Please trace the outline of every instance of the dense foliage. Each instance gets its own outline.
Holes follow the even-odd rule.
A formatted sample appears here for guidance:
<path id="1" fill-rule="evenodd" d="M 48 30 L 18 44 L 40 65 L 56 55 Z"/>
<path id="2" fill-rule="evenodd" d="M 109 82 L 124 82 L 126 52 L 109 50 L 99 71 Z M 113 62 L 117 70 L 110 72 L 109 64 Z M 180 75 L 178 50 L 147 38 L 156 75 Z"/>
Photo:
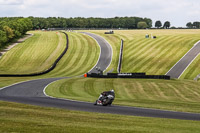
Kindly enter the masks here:
<path id="1" fill-rule="evenodd" d="M 0 48 L 4 47 L 7 43 L 12 41 L 13 39 L 18 38 L 24 35 L 25 33 L 33 28 L 32 25 L 32 23 L 30 19 L 28 18 L 0 18 Z"/>
<path id="2" fill-rule="evenodd" d="M 139 28 L 137 26 L 139 22 L 146 22 L 147 26 L 147 28 L 151 28 L 152 26 L 152 20 L 147 18 L 131 17 L 124 17 L 106 18 L 83 18 L 79 17 L 75 18 L 65 18 L 57 17 L 59 18 L 53 17 L 44 18 L 34 17 L 29 17 L 31 20 L 33 24 L 33 29 L 38 29 L 57 28 L 122 28 L 131 29 L 135 29 Z"/>
<path id="3" fill-rule="evenodd" d="M 171 24 L 170 23 L 169 21 L 166 21 L 163 26 L 163 28 L 168 29 L 169 29 Z"/>
<path id="4" fill-rule="evenodd" d="M 138 22 L 137 27 L 139 29 L 144 29 L 148 28 L 148 26 L 146 22 Z"/>
<path id="5" fill-rule="evenodd" d="M 105 18 L 80 18 L 82 17 L 72 18 L 52 17 L 45 18 L 35 17 L 30 17 L 26 18 L 20 17 L 12 17 L 6 18 L 8 17 L 2 17 L 4 18 L 0 18 L 0 48 L 4 47 L 7 43 L 12 41 L 13 39 L 18 38 L 24 35 L 28 30 L 34 29 L 38 29 L 59 28 L 108 28 L 123 28 L 128 29 L 147 28 L 151 28 L 152 26 L 152 20 L 148 18 L 130 17 L 125 17 Z"/>
<path id="6" fill-rule="evenodd" d="M 196 21 L 195 22 L 191 23 L 193 22 L 189 22 L 186 24 L 187 28 L 191 28 L 198 29 L 200 28 L 200 22 Z"/>
<path id="7" fill-rule="evenodd" d="M 159 20 L 155 22 L 155 27 L 159 28 L 162 27 L 162 24 L 160 20 Z"/>

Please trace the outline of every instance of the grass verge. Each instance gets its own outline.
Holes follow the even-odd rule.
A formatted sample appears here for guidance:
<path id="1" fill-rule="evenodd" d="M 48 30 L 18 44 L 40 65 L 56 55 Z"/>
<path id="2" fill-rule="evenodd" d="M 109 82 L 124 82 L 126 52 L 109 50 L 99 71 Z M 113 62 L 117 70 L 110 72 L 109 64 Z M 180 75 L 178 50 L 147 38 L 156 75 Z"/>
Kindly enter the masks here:
<path id="1" fill-rule="evenodd" d="M 125 133 L 134 132 L 149 132 L 156 133 L 160 132 L 165 133 L 170 133 L 174 132 L 179 133 L 188 133 L 190 132 L 195 133 L 199 132 L 200 128 L 200 121 L 194 121 L 176 120 L 170 119 L 150 118 L 130 116 L 116 115 L 96 113 L 81 112 L 77 111 L 72 111 L 59 109 L 47 108 L 34 106 L 15 103 L 5 102 L 0 101 L 0 132 L 5 133 L 13 132 L 18 133 L 18 132 L 41 133 L 39 132 L 46 133 L 53 133 L 57 132 L 62 133 L 77 133 L 75 132 L 84 133 L 89 133 L 87 132 L 94 133 L 98 132 L 100 133 L 107 132 L 116 133 L 127 132 Z"/>
<path id="2" fill-rule="evenodd" d="M 77 100 L 94 102 L 102 91 L 114 89 L 116 93 L 116 98 L 113 104 L 132 106 L 152 108 L 178 111 L 187 112 L 196 112 L 200 113 L 200 102 L 199 104 L 200 96 L 200 89 L 199 91 L 200 82 L 191 81 L 185 80 L 160 80 L 138 79 L 109 79 L 87 78 L 73 78 L 69 79 L 65 79 L 55 82 L 48 86 L 46 93 L 51 96 Z"/>

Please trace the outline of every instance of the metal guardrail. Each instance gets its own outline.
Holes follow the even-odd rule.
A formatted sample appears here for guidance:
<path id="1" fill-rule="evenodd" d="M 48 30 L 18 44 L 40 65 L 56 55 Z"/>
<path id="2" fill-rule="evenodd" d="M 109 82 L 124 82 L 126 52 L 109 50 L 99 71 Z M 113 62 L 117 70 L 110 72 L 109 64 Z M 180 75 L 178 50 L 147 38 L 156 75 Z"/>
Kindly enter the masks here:
<path id="1" fill-rule="evenodd" d="M 117 70 L 119 74 L 121 71 L 122 64 L 123 52 L 123 42 L 124 42 L 121 38 L 121 45 L 119 57 L 118 69 Z"/>
<path id="2" fill-rule="evenodd" d="M 132 78 L 147 79 L 163 79 L 170 80 L 170 76 L 164 75 L 147 75 L 144 73 L 107 73 L 107 75 L 103 75 L 95 73 L 88 74 L 88 73 L 84 76 L 86 77 L 101 78 Z"/>

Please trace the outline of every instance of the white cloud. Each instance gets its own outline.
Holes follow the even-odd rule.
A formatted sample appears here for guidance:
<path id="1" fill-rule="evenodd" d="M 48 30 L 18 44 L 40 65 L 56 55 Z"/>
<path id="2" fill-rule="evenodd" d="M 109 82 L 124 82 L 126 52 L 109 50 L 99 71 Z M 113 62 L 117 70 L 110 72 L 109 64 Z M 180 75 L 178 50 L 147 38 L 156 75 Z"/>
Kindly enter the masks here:
<path id="1" fill-rule="evenodd" d="M 0 5 L 19 5 L 23 4 L 23 0 L 0 0 Z"/>
<path id="2" fill-rule="evenodd" d="M 164 21 L 170 21 L 172 25 L 179 26 L 185 26 L 186 23 L 190 21 L 200 21 L 199 19 L 200 9 L 199 11 L 200 4 L 200 0 L 166 0 L 126 0 L 0 0 L 0 17 L 9 16 L 26 16 L 24 17 L 30 16 L 47 17 L 52 16 L 59 17 L 57 16 L 66 17 L 105 17 L 126 16 L 130 16 L 147 17 L 153 19 L 153 21 L 160 20 L 164 23 Z M 15 8 L 12 7 L 15 6 Z"/>

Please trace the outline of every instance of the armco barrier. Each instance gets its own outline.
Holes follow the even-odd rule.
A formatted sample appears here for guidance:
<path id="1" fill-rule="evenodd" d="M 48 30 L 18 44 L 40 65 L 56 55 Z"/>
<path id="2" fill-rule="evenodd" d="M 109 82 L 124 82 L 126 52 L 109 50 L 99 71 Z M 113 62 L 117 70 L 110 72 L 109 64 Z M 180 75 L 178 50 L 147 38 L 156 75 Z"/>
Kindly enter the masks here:
<path id="1" fill-rule="evenodd" d="M 121 40 L 121 45 L 119 57 L 118 69 L 118 73 L 122 72 L 121 71 L 122 64 L 123 52 L 123 40 Z"/>
<path id="2" fill-rule="evenodd" d="M 164 75 L 147 75 L 144 73 L 109 73 L 106 75 L 102 75 L 95 73 L 88 74 L 87 72 L 87 77 L 100 78 L 133 78 L 148 79 L 163 79 L 170 80 L 170 76 Z"/>
<path id="3" fill-rule="evenodd" d="M 66 36 L 66 41 L 67 39 L 66 47 L 59 57 L 58 57 L 51 67 L 44 71 L 35 73 L 25 74 L 0 74 L 0 77 L 24 77 L 33 76 L 37 76 L 42 75 L 48 73 L 54 69 L 55 69 L 56 66 L 58 62 L 59 62 L 66 52 L 67 52 L 69 43 L 68 36 L 65 32 L 61 32 L 64 33 Z"/>

